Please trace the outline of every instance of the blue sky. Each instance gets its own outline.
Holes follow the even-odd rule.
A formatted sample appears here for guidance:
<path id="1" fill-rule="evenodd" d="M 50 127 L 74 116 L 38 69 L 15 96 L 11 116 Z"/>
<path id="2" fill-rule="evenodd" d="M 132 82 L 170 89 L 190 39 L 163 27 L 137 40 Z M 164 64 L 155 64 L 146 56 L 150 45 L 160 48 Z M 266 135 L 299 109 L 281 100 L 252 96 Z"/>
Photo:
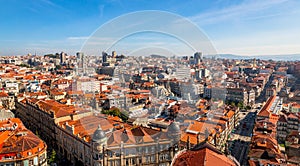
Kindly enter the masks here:
<path id="1" fill-rule="evenodd" d="M 154 0 L 132 0 L 128 1 L 118 0 L 84 0 L 78 1 L 74 0 L 70 1 L 60 0 L 1 0 L 0 11 L 0 55 L 19 55 L 36 52 L 40 54 L 53 53 L 62 51 L 72 54 L 79 50 L 84 42 L 98 27 L 114 18 L 127 13 L 144 10 L 162 10 L 180 15 L 189 19 L 201 28 L 213 43 L 218 53 L 229 53 L 243 55 L 256 55 L 289 54 L 300 53 L 300 1 L 296 0 L 218 0 L 214 1 L 210 0 L 196 0 L 192 1 L 172 0 L 168 1 Z"/>

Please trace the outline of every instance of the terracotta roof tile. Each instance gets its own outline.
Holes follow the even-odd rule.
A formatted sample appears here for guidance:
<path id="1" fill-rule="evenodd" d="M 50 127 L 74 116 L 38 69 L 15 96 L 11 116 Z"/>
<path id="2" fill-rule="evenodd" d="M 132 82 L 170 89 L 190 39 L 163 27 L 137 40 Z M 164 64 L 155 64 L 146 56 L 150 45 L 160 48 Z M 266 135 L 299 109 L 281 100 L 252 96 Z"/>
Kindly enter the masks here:
<path id="1" fill-rule="evenodd" d="M 8 120 L 2 121 L 0 121 L 0 128 L 4 128 L 6 130 L 1 130 L 0 133 L 0 160 L 5 156 L 10 156 L 18 159 L 22 158 L 26 158 L 46 150 L 47 146 L 46 145 L 40 138 L 35 135 L 29 130 L 27 130 L 21 121 L 17 118 L 13 118 Z M 16 155 L 20 153 L 20 156 Z M 27 153 L 30 152 L 32 153 Z"/>
<path id="2" fill-rule="evenodd" d="M 177 166 L 186 166 L 184 165 L 193 166 L 214 166 L 218 165 L 227 166 L 236 166 L 237 164 L 232 160 L 223 154 L 217 151 L 213 146 L 208 144 L 208 143 L 203 144 L 205 145 L 199 145 L 202 146 L 198 149 L 194 150 L 188 150 L 181 152 L 176 156 L 175 157 L 172 163 L 172 165 Z"/>

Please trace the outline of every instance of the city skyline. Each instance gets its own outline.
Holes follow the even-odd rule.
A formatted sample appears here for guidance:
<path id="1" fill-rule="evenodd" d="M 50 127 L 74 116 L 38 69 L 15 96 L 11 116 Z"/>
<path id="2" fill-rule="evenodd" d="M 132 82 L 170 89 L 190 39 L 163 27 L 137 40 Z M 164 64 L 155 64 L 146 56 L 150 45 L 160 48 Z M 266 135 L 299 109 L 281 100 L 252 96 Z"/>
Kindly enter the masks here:
<path id="1" fill-rule="evenodd" d="M 300 40 L 300 21 L 300 0 L 192 0 L 188 1 L 172 0 L 166 1 L 150 0 L 90 0 L 86 1 L 44 0 L 8 0 L 0 6 L 0 166 L 25 166 L 29 165 L 52 166 L 201 166 L 245 166 L 280 165 L 299 166 L 300 160 Z"/>
<path id="2" fill-rule="evenodd" d="M 85 5 L 83 2 L 71 2 L 43 0 L 26 2 L 16 1 L 10 1 L 0 7 L 0 16 L 2 21 L 0 25 L 3 29 L 0 33 L 1 39 L 0 55 L 23 55 L 29 53 L 41 55 L 63 51 L 74 55 L 81 47 L 91 34 L 99 27 L 105 23 L 121 15 L 142 10 L 160 10 L 176 14 L 185 17 L 194 23 L 206 34 L 213 44 L 218 54 L 257 55 L 274 55 L 295 54 L 300 53 L 299 41 L 298 40 L 300 33 L 297 33 L 300 25 L 296 20 L 300 14 L 299 2 L 282 0 L 270 1 L 218 1 L 212 2 L 208 1 L 196 2 L 192 1 L 186 2 L 175 1 L 169 2 L 156 2 L 138 1 L 138 3 L 128 3 L 125 1 L 91 1 Z M 146 33 L 131 37 L 130 40 L 124 40 L 130 45 L 140 44 L 143 40 L 145 45 L 153 45 L 155 46 L 175 40 L 162 35 Z M 115 51 L 127 53 L 131 49 L 127 46 L 126 49 L 120 49 Z M 102 52 L 101 47 L 98 52 Z"/>

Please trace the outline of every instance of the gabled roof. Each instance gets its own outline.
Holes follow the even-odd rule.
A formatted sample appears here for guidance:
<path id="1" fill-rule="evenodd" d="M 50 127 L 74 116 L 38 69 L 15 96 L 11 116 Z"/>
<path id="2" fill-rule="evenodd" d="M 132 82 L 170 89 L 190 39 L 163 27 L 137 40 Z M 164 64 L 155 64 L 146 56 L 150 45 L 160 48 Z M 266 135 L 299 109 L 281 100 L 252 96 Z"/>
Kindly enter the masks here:
<path id="1" fill-rule="evenodd" d="M 295 114 L 291 113 L 288 115 L 288 118 L 293 119 L 298 119 L 298 118 Z"/>
<path id="2" fill-rule="evenodd" d="M 19 118 L 12 118 L 11 119 L 0 121 L 0 126 L 1 128 L 5 128 L 5 130 L 0 131 L 0 161 L 3 155 L 4 156 L 11 156 L 16 158 L 17 159 L 30 157 L 31 155 L 35 155 L 39 153 L 47 148 L 46 144 L 38 137 L 29 130 L 25 128 L 25 127 Z M 15 155 L 20 153 L 20 156 Z"/>
<path id="3" fill-rule="evenodd" d="M 284 113 L 284 115 L 280 115 L 279 119 L 277 120 L 280 122 L 287 122 L 287 117 Z"/>
<path id="4" fill-rule="evenodd" d="M 258 116 L 266 117 L 270 117 L 270 109 L 272 105 L 272 104 L 276 98 L 276 96 L 271 96 L 267 101 L 261 110 L 258 114 Z"/>
<path id="5" fill-rule="evenodd" d="M 214 166 L 218 165 L 227 166 L 233 166 L 237 165 L 236 163 L 225 155 L 220 152 L 213 146 L 206 142 L 204 142 L 200 144 L 195 146 L 196 147 L 190 150 L 186 150 L 181 152 L 176 156 L 172 162 L 172 165 L 175 166 L 185 165 L 192 166 Z"/>
<path id="6" fill-rule="evenodd" d="M 131 131 L 124 129 L 125 130 L 118 130 L 113 132 L 108 139 L 107 144 L 110 146 L 118 146 L 123 142 L 125 144 L 135 144 L 136 142 L 133 135 L 132 135 Z"/>
<path id="7" fill-rule="evenodd" d="M 270 116 L 270 112 L 266 109 L 262 109 L 258 114 L 258 116 L 269 117 Z"/>

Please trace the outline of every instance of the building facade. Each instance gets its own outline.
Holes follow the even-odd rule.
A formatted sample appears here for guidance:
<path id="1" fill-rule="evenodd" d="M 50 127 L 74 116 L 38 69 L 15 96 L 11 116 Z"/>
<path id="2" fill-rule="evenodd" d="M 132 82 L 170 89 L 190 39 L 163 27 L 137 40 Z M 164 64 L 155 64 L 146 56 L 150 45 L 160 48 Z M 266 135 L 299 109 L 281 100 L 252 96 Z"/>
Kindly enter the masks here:
<path id="1" fill-rule="evenodd" d="M 43 139 L 52 147 L 56 149 L 59 154 L 69 161 L 73 165 L 77 164 L 84 165 L 106 166 L 129 165 L 170 165 L 172 159 L 177 151 L 180 137 L 180 129 L 175 122 L 166 129 L 162 129 L 144 126 L 146 127 L 127 124 L 118 119 L 111 117 L 106 117 L 94 115 L 90 112 L 81 110 L 72 106 L 66 106 L 53 100 L 24 99 L 16 102 L 17 116 L 24 120 L 24 123 L 34 131 L 39 132 Z"/>

